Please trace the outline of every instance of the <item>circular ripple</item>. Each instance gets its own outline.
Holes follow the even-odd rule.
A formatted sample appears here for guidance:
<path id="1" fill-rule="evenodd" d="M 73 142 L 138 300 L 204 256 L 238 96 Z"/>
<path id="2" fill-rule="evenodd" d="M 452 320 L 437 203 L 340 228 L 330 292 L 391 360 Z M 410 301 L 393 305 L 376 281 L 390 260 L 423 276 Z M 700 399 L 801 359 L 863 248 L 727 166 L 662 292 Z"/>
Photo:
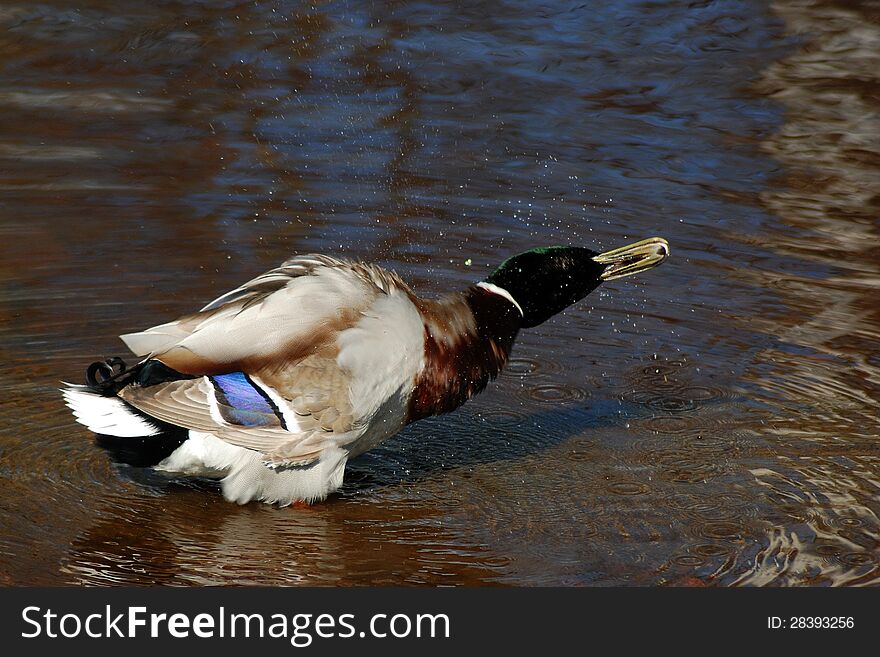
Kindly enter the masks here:
<path id="1" fill-rule="evenodd" d="M 840 557 L 842 550 L 839 546 L 830 544 L 823 544 L 815 547 L 815 552 L 820 555 L 826 558 L 836 558 Z"/>
<path id="2" fill-rule="evenodd" d="M 518 357 L 509 359 L 503 371 L 504 374 L 515 377 L 525 377 L 536 376 L 558 372 L 562 369 L 555 362 L 546 360 L 541 361 L 527 357 Z"/>
<path id="3" fill-rule="evenodd" d="M 696 410 L 696 404 L 684 396 L 680 390 L 672 389 L 658 391 L 655 389 L 650 390 L 635 390 L 621 396 L 624 400 L 651 408 L 653 410 L 669 414 L 673 414 Z"/>
<path id="4" fill-rule="evenodd" d="M 701 498 L 682 507 L 692 517 L 702 520 L 726 522 L 736 518 L 753 517 L 756 512 L 755 508 L 732 496 L 714 496 L 709 499 Z"/>
<path id="5" fill-rule="evenodd" d="M 475 567 L 496 570 L 500 570 L 509 567 L 512 562 L 512 558 L 505 555 L 492 555 L 490 556 L 481 556 L 474 559 L 473 563 Z"/>
<path id="6" fill-rule="evenodd" d="M 530 376 L 540 371 L 541 366 L 538 360 L 526 358 L 514 358 L 509 360 L 506 366 L 506 373 L 515 376 Z"/>
<path id="7" fill-rule="evenodd" d="M 701 434 L 700 435 L 687 437 L 682 441 L 686 447 L 701 450 L 710 451 L 717 450 L 721 451 L 733 448 L 730 441 L 724 438 L 717 436 L 712 436 Z"/>
<path id="8" fill-rule="evenodd" d="M 709 558 L 729 555 L 732 549 L 726 546 L 714 543 L 707 543 L 705 544 L 700 544 L 692 547 L 688 550 L 693 554 Z"/>
<path id="9" fill-rule="evenodd" d="M 682 396 L 694 402 L 703 403 L 719 399 L 725 396 L 724 392 L 720 389 L 706 386 L 688 386 L 681 391 Z"/>
<path id="10" fill-rule="evenodd" d="M 656 433 L 670 435 L 681 434 L 693 429 L 696 423 L 692 418 L 673 415 L 663 415 L 661 416 L 653 416 L 643 421 L 647 429 Z"/>
<path id="11" fill-rule="evenodd" d="M 638 404 L 647 405 L 652 400 L 656 398 L 656 394 L 654 392 L 647 390 L 632 390 L 621 395 L 622 399 Z"/>
<path id="12" fill-rule="evenodd" d="M 864 523 L 861 519 L 852 517 L 844 517 L 836 520 L 836 524 L 844 527 L 853 528 L 861 527 Z"/>
<path id="13" fill-rule="evenodd" d="M 480 413 L 481 418 L 485 421 L 501 428 L 510 428 L 520 426 L 526 418 L 526 415 L 517 411 L 497 409 L 498 410 L 487 410 Z"/>
<path id="14" fill-rule="evenodd" d="M 579 441 L 578 447 L 579 448 L 568 453 L 567 458 L 570 461 L 580 462 L 583 461 L 592 461 L 595 457 L 595 453 L 591 451 L 587 451 L 594 447 L 594 443 L 591 441 Z"/>
<path id="15" fill-rule="evenodd" d="M 616 482 L 609 485 L 609 489 L 611 492 L 619 495 L 630 496 L 642 495 L 648 492 L 648 486 L 635 482 Z"/>
<path id="16" fill-rule="evenodd" d="M 687 510 L 690 515 L 703 520 L 716 521 L 726 521 L 738 517 L 738 513 L 736 509 L 729 509 L 716 503 L 708 502 L 701 502 L 688 507 Z"/>
<path id="17" fill-rule="evenodd" d="M 697 555 L 693 554 L 685 554 L 674 557 L 673 561 L 679 565 L 688 566 L 696 566 L 704 563 L 704 559 Z"/>
<path id="18" fill-rule="evenodd" d="M 714 464 L 678 459 L 672 464 L 666 464 L 668 469 L 664 474 L 664 478 L 671 481 L 683 483 L 694 483 L 701 482 L 719 475 L 721 471 L 721 467 Z"/>
<path id="19" fill-rule="evenodd" d="M 699 496 L 687 493 L 670 495 L 667 499 L 667 505 L 672 508 L 682 510 L 687 510 L 692 505 L 700 503 L 703 499 Z"/>
<path id="20" fill-rule="evenodd" d="M 703 524 L 699 529 L 699 534 L 706 538 L 724 540 L 736 540 L 742 538 L 743 530 L 742 526 L 737 523 L 726 521 L 714 521 Z"/>
<path id="21" fill-rule="evenodd" d="M 653 409 L 668 413 L 679 413 L 696 409 L 700 405 L 731 396 L 719 388 L 702 385 L 683 385 L 676 381 L 669 379 L 667 374 L 655 374 L 648 378 L 644 378 L 634 382 L 633 389 L 623 394 L 622 398 L 631 402 L 648 406 Z M 644 369 L 645 374 L 654 372 L 657 368 Z"/>
<path id="22" fill-rule="evenodd" d="M 778 506 L 777 509 L 788 516 L 789 519 L 804 522 L 817 519 L 817 514 L 814 509 L 811 508 L 800 502 L 788 502 Z"/>
<path id="23" fill-rule="evenodd" d="M 648 402 L 648 406 L 656 410 L 668 413 L 681 413 L 696 410 L 696 403 L 683 397 L 675 396 L 658 396 Z"/>
<path id="24" fill-rule="evenodd" d="M 577 387 L 564 384 L 544 384 L 531 387 L 525 391 L 526 396 L 530 399 L 538 402 L 551 404 L 581 400 L 588 396 L 585 391 Z"/>
<path id="25" fill-rule="evenodd" d="M 658 363 L 642 368 L 641 371 L 645 378 L 652 380 L 659 378 L 664 378 L 668 381 L 673 376 L 680 371 L 680 367 L 678 367 L 669 363 Z"/>

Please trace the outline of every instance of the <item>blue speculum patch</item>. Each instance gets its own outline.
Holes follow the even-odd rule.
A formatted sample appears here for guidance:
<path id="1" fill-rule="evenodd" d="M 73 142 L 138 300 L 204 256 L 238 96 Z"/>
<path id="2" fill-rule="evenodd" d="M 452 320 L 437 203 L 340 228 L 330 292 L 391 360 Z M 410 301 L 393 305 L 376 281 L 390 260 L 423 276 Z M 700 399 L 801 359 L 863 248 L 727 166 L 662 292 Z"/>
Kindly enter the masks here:
<path id="1" fill-rule="evenodd" d="M 221 414 L 225 420 L 231 423 L 246 426 L 257 426 L 277 424 L 279 420 L 275 410 L 263 394 L 259 391 L 245 374 L 240 371 L 228 374 L 209 377 L 214 386 L 216 392 Z"/>

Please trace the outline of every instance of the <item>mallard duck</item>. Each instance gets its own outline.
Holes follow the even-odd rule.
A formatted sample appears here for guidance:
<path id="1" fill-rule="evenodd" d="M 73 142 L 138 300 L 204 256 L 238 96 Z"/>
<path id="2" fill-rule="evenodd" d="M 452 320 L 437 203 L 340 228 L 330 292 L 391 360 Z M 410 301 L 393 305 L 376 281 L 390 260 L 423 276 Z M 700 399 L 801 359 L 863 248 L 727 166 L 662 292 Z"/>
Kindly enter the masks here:
<path id="1" fill-rule="evenodd" d="M 460 292 L 433 300 L 419 298 L 397 274 L 377 266 L 320 255 L 299 255 L 216 299 L 197 312 L 146 330 L 119 336 L 139 360 L 130 368 L 118 357 L 90 365 L 84 385 L 64 384 L 63 395 L 74 416 L 108 445 L 128 454 L 129 462 L 172 475 L 219 478 L 225 499 L 242 504 L 255 500 L 281 505 L 320 501 L 341 486 L 347 461 L 385 441 L 411 422 L 455 409 L 484 389 L 505 365 L 519 330 L 536 326 L 588 295 L 602 283 L 650 269 L 668 258 L 669 244 L 657 236 L 603 254 L 581 247 L 560 246 L 534 249 L 506 259 L 489 277 Z"/>

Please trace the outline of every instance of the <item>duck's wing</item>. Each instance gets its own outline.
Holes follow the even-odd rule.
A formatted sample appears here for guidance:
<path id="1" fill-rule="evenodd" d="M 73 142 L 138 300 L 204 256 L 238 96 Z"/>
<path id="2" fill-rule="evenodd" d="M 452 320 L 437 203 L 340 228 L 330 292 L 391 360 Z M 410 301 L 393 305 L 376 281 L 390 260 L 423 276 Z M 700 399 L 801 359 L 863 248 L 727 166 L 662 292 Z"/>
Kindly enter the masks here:
<path id="1" fill-rule="evenodd" d="M 277 368 L 281 363 L 300 359 L 330 341 L 333 334 L 352 324 L 382 291 L 354 264 L 318 255 L 296 257 L 214 300 L 197 313 L 139 332 L 120 336 L 132 352 L 139 356 L 157 359 L 178 372 L 193 375 L 255 370 L 273 363 Z"/>
<path id="2" fill-rule="evenodd" d="M 351 374 L 342 370 L 334 358 L 314 354 L 276 373 L 268 370 L 253 373 L 237 372 L 173 381 L 146 387 L 131 385 L 119 392 L 121 398 L 147 415 L 175 425 L 213 434 L 231 444 L 262 452 L 270 466 L 305 465 L 317 459 L 323 450 L 331 446 L 344 447 L 361 435 L 362 418 L 356 418 L 349 391 Z"/>
<path id="3" fill-rule="evenodd" d="M 118 396 L 148 415 L 179 426 L 209 432 L 230 443 L 265 453 L 269 465 L 301 465 L 313 461 L 330 445 L 343 447 L 359 438 L 378 412 L 388 412 L 388 400 L 411 385 L 423 359 L 423 325 L 407 288 L 388 272 L 315 256 L 296 258 L 212 302 L 200 313 L 123 338 L 137 354 L 157 359 L 174 370 L 195 377 L 147 386 L 132 385 L 121 390 Z"/>

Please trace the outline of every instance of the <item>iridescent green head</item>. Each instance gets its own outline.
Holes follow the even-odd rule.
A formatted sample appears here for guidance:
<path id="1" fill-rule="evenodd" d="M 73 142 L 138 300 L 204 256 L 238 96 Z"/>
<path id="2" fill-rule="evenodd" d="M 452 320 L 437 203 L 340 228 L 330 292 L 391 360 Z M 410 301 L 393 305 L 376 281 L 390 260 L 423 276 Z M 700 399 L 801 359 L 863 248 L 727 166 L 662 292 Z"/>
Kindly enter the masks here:
<path id="1" fill-rule="evenodd" d="M 651 269 L 664 261 L 670 252 L 668 243 L 662 238 L 655 237 L 600 254 L 587 248 L 560 246 L 536 248 L 507 259 L 484 281 L 507 291 L 523 311 L 522 327 L 526 328 L 538 325 L 585 297 L 603 282 L 620 278 Z"/>

